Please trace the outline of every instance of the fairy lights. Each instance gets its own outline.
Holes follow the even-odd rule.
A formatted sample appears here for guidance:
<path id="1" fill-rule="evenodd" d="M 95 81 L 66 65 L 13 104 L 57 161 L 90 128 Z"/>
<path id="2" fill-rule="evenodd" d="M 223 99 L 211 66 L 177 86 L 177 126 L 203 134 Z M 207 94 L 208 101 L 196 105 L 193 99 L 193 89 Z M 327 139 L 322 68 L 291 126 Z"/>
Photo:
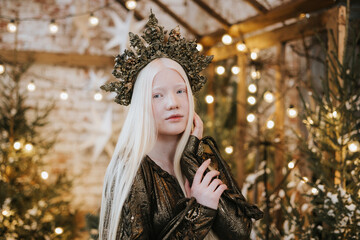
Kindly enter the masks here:
<path id="1" fill-rule="evenodd" d="M 97 26 L 99 23 L 99 19 L 95 16 L 93 15 L 95 14 L 91 13 L 89 18 L 89 22 L 91 26 Z"/>
<path id="2" fill-rule="evenodd" d="M 232 42 L 232 38 L 229 34 L 225 34 L 222 36 L 222 40 L 223 44 L 228 45 L 230 45 Z"/>
<path id="3" fill-rule="evenodd" d="M 54 19 L 52 19 L 49 25 L 49 30 L 51 34 L 56 34 L 58 32 L 59 28 L 57 24 Z"/>
<path id="4" fill-rule="evenodd" d="M 201 52 L 203 49 L 203 45 L 201 43 L 197 43 L 197 46 L 196 47 L 199 52 Z"/>
<path id="5" fill-rule="evenodd" d="M 15 20 L 12 19 L 7 25 L 7 28 L 8 32 L 13 33 L 15 33 L 17 30 L 17 25 L 15 21 Z"/>

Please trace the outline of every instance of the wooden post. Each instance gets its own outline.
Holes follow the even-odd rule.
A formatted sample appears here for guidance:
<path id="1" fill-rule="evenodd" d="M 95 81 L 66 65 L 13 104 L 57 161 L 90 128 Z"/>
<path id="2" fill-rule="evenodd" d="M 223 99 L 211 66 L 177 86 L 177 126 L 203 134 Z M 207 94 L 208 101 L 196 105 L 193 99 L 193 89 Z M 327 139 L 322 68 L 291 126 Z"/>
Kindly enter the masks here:
<path id="1" fill-rule="evenodd" d="M 240 69 L 240 73 L 238 74 L 237 95 L 237 105 L 236 128 L 236 132 L 235 153 L 234 151 L 235 156 L 237 175 L 237 181 L 240 187 L 241 187 L 245 179 L 245 173 L 244 168 L 246 156 L 245 150 L 246 128 L 246 100 L 247 88 L 246 79 L 247 73 L 246 69 L 247 65 L 246 63 L 247 59 L 246 56 L 241 54 L 237 58 L 238 65 Z"/>
<path id="2" fill-rule="evenodd" d="M 277 187 L 281 182 L 283 178 L 282 168 L 285 166 L 285 154 L 284 131 L 285 109 L 284 93 L 285 79 L 284 69 L 285 59 L 285 43 L 281 43 L 277 45 L 277 61 L 275 77 L 275 85 L 276 89 L 275 96 L 275 138 L 279 139 L 275 146 L 275 174 L 274 172 L 275 180 L 275 187 Z M 279 230 L 282 229 L 282 224 L 283 220 L 281 210 L 276 212 L 276 225 Z"/>

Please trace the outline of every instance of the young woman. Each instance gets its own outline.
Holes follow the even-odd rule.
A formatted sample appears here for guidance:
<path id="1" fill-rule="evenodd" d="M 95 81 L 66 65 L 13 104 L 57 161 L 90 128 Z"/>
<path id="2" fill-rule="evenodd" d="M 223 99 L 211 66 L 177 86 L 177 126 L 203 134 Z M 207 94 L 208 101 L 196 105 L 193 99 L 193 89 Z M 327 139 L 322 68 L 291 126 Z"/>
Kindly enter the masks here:
<path id="1" fill-rule="evenodd" d="M 132 42 L 138 52 L 138 56 L 128 52 L 116 59 L 123 64 L 115 65 L 114 75 L 120 72 L 122 80 L 120 85 L 113 85 L 102 89 L 118 91 L 117 102 L 127 105 L 131 101 L 128 114 L 119 137 L 117 145 L 105 176 L 99 228 L 99 239 L 248 239 L 251 229 L 251 218 L 259 218 L 261 211 L 247 203 L 233 182 L 227 186 L 229 182 L 221 171 L 213 170 L 209 171 L 210 159 L 204 161 L 205 154 L 199 153 L 199 145 L 203 130 L 202 121 L 194 111 L 194 104 L 192 89 L 198 89 L 194 79 L 203 80 L 195 77 L 184 70 L 186 63 L 182 65 L 171 59 L 171 52 L 166 52 L 167 58 L 158 52 L 159 47 L 147 49 L 132 35 Z M 163 32 L 152 14 L 144 33 L 152 35 L 144 38 L 150 45 L 151 42 L 160 43 L 156 39 L 162 39 Z M 144 65 L 135 77 L 124 75 L 136 68 L 136 64 Z M 142 58 L 146 65 L 133 59 L 146 55 L 145 50 L 154 55 L 153 59 Z M 168 41 L 175 46 L 180 46 L 171 40 L 178 33 L 171 31 Z M 191 64 L 202 58 L 184 60 Z M 191 75 L 191 83 L 187 77 Z M 163 51 L 173 51 L 169 48 Z M 194 57 L 189 53 L 189 58 Z"/>

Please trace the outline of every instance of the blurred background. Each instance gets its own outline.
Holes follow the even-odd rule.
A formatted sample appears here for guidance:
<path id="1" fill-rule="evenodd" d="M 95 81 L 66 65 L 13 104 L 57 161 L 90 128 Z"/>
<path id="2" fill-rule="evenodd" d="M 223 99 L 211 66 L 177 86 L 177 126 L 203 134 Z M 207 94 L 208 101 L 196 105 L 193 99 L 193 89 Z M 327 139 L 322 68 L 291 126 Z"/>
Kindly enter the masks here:
<path id="1" fill-rule="evenodd" d="M 251 239 L 359 239 L 360 217 L 359 145 L 360 133 L 359 23 L 360 15 L 360 1 L 310 0 L 112 0 L 0 0 L 0 227 L 0 239 L 96 239 L 104 173 L 113 153 L 128 108 L 115 103 L 113 95 L 100 90 L 102 84 L 117 80 L 111 75 L 115 56 L 129 46 L 128 31 L 141 34 L 151 10 L 165 29 L 169 30 L 179 25 L 183 37 L 198 40 L 198 50 L 207 55 L 214 55 L 213 63 L 202 73 L 208 77 L 207 85 L 196 95 L 196 109 L 204 123 L 204 134 L 215 137 L 221 152 L 248 201 L 257 204 L 265 213 L 265 217 L 254 224 Z"/>

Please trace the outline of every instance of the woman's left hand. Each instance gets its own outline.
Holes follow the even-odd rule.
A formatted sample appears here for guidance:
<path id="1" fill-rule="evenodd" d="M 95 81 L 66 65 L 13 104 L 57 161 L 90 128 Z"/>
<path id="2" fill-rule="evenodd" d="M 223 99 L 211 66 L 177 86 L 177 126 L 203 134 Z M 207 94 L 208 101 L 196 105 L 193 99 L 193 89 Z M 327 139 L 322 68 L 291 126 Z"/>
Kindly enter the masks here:
<path id="1" fill-rule="evenodd" d="M 194 112 L 194 116 L 193 121 L 194 126 L 193 130 L 191 134 L 192 135 L 196 136 L 198 139 L 202 139 L 203 131 L 203 123 L 201 119 L 196 112 Z"/>

